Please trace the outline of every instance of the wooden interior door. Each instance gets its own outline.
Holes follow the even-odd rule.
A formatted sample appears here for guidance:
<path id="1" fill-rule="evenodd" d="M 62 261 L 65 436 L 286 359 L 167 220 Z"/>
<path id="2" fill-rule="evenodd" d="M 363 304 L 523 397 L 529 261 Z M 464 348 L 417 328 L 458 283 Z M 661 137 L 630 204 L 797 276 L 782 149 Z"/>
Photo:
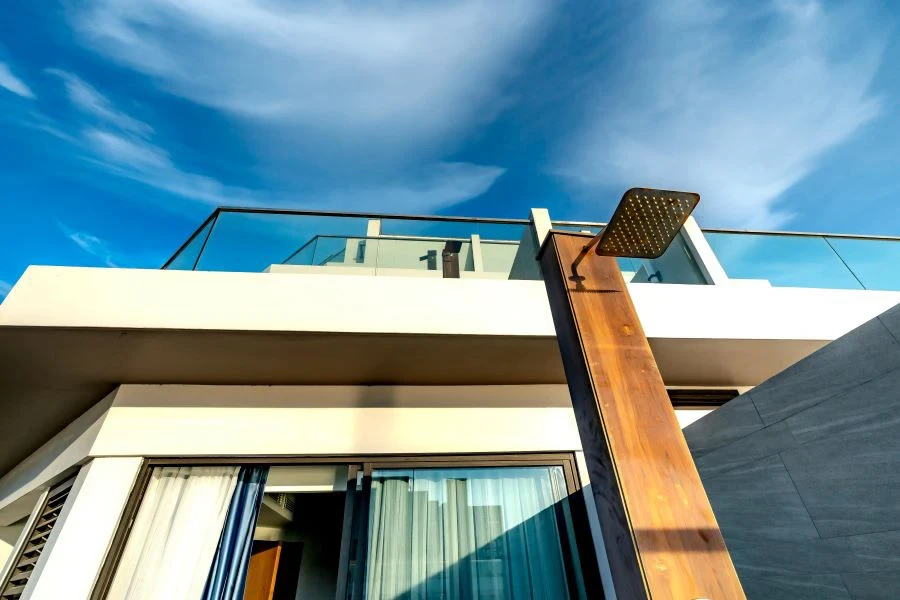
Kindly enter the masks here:
<path id="1" fill-rule="evenodd" d="M 282 542 L 254 541 L 248 569 L 244 600 L 272 600 L 274 592 L 277 573 L 281 555 Z"/>

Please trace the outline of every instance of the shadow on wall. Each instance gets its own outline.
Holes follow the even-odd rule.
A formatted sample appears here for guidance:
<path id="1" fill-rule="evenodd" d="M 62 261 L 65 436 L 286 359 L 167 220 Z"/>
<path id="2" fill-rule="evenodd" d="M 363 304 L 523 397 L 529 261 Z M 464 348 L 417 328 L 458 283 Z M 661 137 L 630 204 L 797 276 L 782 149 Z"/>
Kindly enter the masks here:
<path id="1" fill-rule="evenodd" d="M 900 593 L 900 352 L 900 304 L 825 347 L 683 430 L 748 598 L 764 599 L 894 599 Z"/>

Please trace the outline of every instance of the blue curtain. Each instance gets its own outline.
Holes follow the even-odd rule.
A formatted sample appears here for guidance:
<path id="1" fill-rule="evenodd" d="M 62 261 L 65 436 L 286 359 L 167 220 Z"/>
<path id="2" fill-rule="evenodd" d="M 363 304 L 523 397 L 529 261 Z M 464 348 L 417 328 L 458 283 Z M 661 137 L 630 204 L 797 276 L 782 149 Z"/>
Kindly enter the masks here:
<path id="1" fill-rule="evenodd" d="M 224 527 L 202 598 L 204 600 L 243 600 L 248 567 L 252 548 L 253 536 L 269 469 L 268 467 L 243 467 L 240 471 L 234 492 L 230 504 Z"/>

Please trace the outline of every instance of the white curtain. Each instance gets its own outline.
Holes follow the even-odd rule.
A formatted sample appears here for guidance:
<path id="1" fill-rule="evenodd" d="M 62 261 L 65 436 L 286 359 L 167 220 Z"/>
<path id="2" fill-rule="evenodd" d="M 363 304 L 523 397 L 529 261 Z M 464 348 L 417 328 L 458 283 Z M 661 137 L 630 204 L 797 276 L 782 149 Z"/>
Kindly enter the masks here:
<path id="1" fill-rule="evenodd" d="M 558 600 L 571 597 L 560 534 L 562 528 L 568 529 L 567 518 L 559 519 L 557 505 L 565 496 L 565 482 L 559 467 L 526 467 L 528 468 L 387 470 L 373 472 L 366 568 L 366 599 L 444 599 L 448 598 L 537 599 Z"/>
<path id="2" fill-rule="evenodd" d="M 123 553 L 107 598 L 111 600 L 192 600 L 201 598 L 225 521 L 240 467 L 221 467 L 167 467 L 154 469 Z"/>

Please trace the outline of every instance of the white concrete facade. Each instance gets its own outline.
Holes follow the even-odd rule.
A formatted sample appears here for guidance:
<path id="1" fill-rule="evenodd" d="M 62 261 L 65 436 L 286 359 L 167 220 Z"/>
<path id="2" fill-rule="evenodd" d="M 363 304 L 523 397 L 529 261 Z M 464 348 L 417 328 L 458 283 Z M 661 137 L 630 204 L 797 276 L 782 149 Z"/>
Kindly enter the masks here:
<path id="1" fill-rule="evenodd" d="M 349 386 L 233 386 L 125 385 L 85 414 L 76 435 L 66 430 L 25 462 L 46 465 L 43 469 L 17 470 L 0 479 L 0 514 L 21 516 L 22 510 L 12 512 L 8 508 L 80 466 L 78 480 L 36 572 L 41 584 L 29 584 L 28 598 L 54 598 L 66 584 L 70 598 L 88 598 L 143 458 L 247 456 L 270 456 L 276 464 L 279 457 L 328 456 L 345 457 L 402 454 L 441 455 L 455 454 L 574 453 L 584 469 L 579 440 L 565 385 L 536 386 L 367 387 Z M 79 551 L 75 541 L 90 533 L 91 543 Z"/>
<path id="2" fill-rule="evenodd" d="M 409 271 L 371 265 L 333 267 L 277 265 L 262 273 L 30 267 L 0 307 L 0 347 L 16 348 L 0 366 L 11 404 L 30 407 L 55 435 L 23 434 L 8 446 L 22 456 L 0 472 L 0 566 L 8 556 L 44 490 L 77 470 L 79 476 L 24 598 L 89 598 L 144 459 L 270 457 L 275 464 L 280 459 L 359 456 L 554 453 L 575 455 L 583 485 L 588 485 L 580 442 L 561 367 L 546 292 L 532 257 L 552 226 L 547 211 L 535 209 L 511 267 L 517 278 L 499 279 L 476 268 L 459 279 L 444 279 L 435 271 Z M 747 389 L 900 302 L 900 292 L 789 288 L 729 279 L 693 219 L 679 237 L 709 285 L 629 283 L 630 292 L 667 385 Z M 469 261 L 484 262 L 482 240 L 474 234 Z M 676 411 L 683 427 L 709 410 Z M 589 510 L 593 536 L 599 540 L 599 524 Z M 62 423 L 52 422 L 53 414 L 69 409 Z M 600 571 L 607 567 L 597 543 Z M 369 237 L 382 231 L 370 222 Z"/>
<path id="3" fill-rule="evenodd" d="M 565 385 L 526 386 L 434 386 L 372 387 L 348 386 L 226 386 L 124 385 L 92 408 L 72 427 L 57 436 L 23 464 L 42 465 L 40 469 L 17 469 L 0 479 L 0 513 L 9 519 L 25 517 L 39 491 L 80 467 L 78 480 L 36 572 L 41 583 L 28 587 L 28 598 L 53 598 L 64 581 L 72 597 L 87 598 L 100 569 L 143 458 L 270 456 L 275 464 L 279 458 L 335 456 L 344 457 L 406 454 L 437 455 L 464 454 L 573 453 L 580 466 L 582 485 L 588 485 L 578 434 Z M 90 544 L 78 547 L 78 543 L 89 530 Z M 591 523 L 599 536 L 598 523 Z"/>
<path id="4" fill-rule="evenodd" d="M 543 281 L 529 281 L 387 277 L 366 277 L 336 274 L 235 273 L 64 267 L 30 267 L 0 308 L 0 325 L 54 327 L 403 334 L 519 336 L 555 336 Z M 649 339 L 832 340 L 900 302 L 900 292 L 728 285 L 629 284 L 629 288 Z M 440 306 L 422 300 L 441 298 Z M 449 316 L 444 307 L 453 307 Z"/>
<path id="5" fill-rule="evenodd" d="M 23 600 L 57 600 L 61 598 L 89 598 L 136 478 L 142 462 L 140 458 L 98 458 L 90 461 L 80 469 L 72 490 L 22 596 Z"/>

